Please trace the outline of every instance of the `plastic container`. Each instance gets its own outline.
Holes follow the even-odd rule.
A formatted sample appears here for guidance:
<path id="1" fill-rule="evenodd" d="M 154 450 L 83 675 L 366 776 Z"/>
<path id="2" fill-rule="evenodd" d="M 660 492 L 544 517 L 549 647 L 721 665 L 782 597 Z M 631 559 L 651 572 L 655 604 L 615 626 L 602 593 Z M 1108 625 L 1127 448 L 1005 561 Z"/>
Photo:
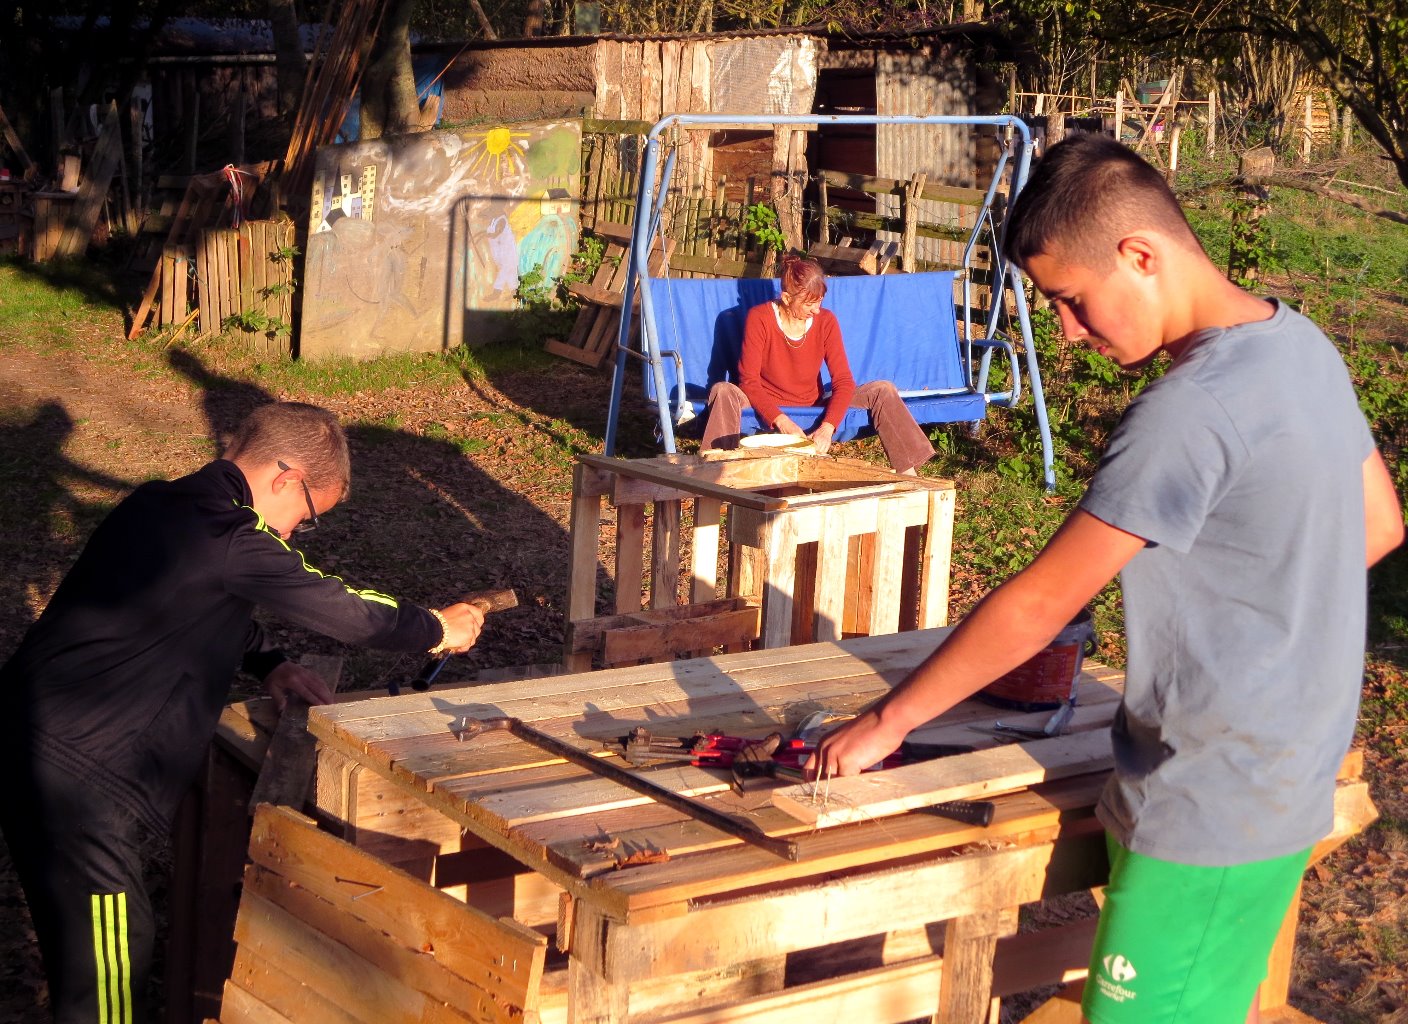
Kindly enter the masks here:
<path id="1" fill-rule="evenodd" d="M 1000 707 L 1026 711 L 1053 710 L 1067 701 L 1075 702 L 1079 678 L 1084 658 L 1095 653 L 1093 619 L 1088 609 L 1084 609 L 1043 649 L 1026 662 L 1002 676 L 976 694 L 980 699 Z"/>

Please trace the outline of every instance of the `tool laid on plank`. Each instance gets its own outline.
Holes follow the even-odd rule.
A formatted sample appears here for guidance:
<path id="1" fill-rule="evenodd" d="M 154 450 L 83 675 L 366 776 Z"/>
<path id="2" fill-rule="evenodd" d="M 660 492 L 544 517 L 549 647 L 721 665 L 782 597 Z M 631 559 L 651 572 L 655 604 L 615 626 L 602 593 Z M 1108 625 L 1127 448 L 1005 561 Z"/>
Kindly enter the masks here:
<path id="1" fill-rule="evenodd" d="M 637 727 L 619 741 L 625 759 L 633 765 L 642 765 L 660 761 L 686 761 L 696 767 L 724 769 L 730 771 L 732 788 L 741 795 L 758 779 L 784 780 L 797 782 L 810 781 L 803 767 L 815 749 L 814 745 L 797 738 L 784 740 L 779 732 L 760 739 L 753 739 L 717 733 L 700 733 L 690 737 L 656 737 L 643 727 Z M 962 745 L 914 743 L 906 741 L 896 752 L 868 770 L 880 770 L 961 753 L 971 753 L 975 748 Z M 985 826 L 991 822 L 993 807 L 990 801 L 949 801 L 924 810 L 930 813 L 967 823 Z"/>
<path id="2" fill-rule="evenodd" d="M 509 588 L 469 593 L 458 598 L 453 603 L 465 603 L 473 605 L 486 614 L 518 607 L 518 602 L 515 592 Z M 427 659 L 410 683 L 411 688 L 418 692 L 427 691 L 453 653 L 446 652 Z M 396 696 L 401 692 L 401 685 L 393 679 L 387 686 L 389 695 Z"/>
<path id="3" fill-rule="evenodd" d="M 1041 728 L 1026 728 L 995 721 L 990 728 L 993 734 L 1005 739 L 1010 739 L 1015 737 L 1027 739 L 1040 739 L 1064 735 L 1067 731 L 1075 711 L 1076 702 L 1074 696 L 1064 702 L 1048 719 Z"/>
<path id="4" fill-rule="evenodd" d="M 506 731 L 518 738 L 593 773 L 614 781 L 734 837 L 792 861 L 798 860 L 798 846 L 793 840 L 769 836 L 752 826 L 703 803 L 653 783 L 642 777 L 528 725 L 516 718 L 500 717 L 482 719 L 466 717 L 454 732 L 460 742 L 474 738 L 488 731 Z"/>

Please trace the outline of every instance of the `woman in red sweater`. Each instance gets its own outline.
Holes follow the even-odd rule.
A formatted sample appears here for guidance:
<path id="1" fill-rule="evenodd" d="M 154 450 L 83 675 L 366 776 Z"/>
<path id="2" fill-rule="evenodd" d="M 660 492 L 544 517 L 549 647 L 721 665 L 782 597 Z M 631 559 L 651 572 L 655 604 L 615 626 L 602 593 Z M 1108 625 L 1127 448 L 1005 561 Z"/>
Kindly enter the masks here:
<path id="1" fill-rule="evenodd" d="M 760 421 L 777 432 L 811 439 L 818 453 L 825 454 L 848 407 L 866 408 L 893 469 L 912 475 L 935 451 L 890 381 L 872 381 L 856 387 L 849 366 L 836 316 L 820 306 L 826 291 L 825 275 L 816 261 L 789 254 L 783 258 L 780 297 L 748 310 L 738 371 L 738 385 L 724 381 L 712 386 L 701 449 L 732 448 L 738 445 L 742 410 L 751 405 Z M 823 406 L 823 418 L 809 432 L 782 411 L 783 406 Z M 831 380 L 830 396 L 824 395 L 820 372 L 824 362 Z"/>

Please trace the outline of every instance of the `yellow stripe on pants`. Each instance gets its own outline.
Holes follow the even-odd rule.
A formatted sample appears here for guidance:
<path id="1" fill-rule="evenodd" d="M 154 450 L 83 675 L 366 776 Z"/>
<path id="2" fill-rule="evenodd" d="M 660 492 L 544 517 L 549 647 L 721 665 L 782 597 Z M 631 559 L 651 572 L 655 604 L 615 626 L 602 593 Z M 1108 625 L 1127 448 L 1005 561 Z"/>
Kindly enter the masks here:
<path id="1" fill-rule="evenodd" d="M 132 1010 L 125 892 L 110 895 L 94 894 L 91 898 L 97 1007 L 99 1024 L 132 1024 Z"/>

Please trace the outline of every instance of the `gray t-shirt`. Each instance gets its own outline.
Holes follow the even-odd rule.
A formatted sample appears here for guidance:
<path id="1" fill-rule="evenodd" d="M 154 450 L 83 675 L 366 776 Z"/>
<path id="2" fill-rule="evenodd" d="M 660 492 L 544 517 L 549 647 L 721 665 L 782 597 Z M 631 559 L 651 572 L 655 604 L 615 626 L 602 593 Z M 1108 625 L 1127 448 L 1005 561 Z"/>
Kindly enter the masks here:
<path id="1" fill-rule="evenodd" d="M 1365 539 L 1362 466 L 1374 445 L 1338 351 L 1311 322 L 1281 304 L 1268 321 L 1202 332 L 1169 371 L 1132 401 L 1080 506 L 1099 519 L 1149 542 L 1121 573 L 1129 651 L 1126 694 L 1113 726 L 1116 769 L 1097 809 L 1100 820 L 1121 843 L 1136 852 L 1179 863 L 1219 867 L 1285 855 L 1309 847 L 1332 829 L 1334 779 L 1354 729 L 1362 678 L 1366 603 Z"/>

